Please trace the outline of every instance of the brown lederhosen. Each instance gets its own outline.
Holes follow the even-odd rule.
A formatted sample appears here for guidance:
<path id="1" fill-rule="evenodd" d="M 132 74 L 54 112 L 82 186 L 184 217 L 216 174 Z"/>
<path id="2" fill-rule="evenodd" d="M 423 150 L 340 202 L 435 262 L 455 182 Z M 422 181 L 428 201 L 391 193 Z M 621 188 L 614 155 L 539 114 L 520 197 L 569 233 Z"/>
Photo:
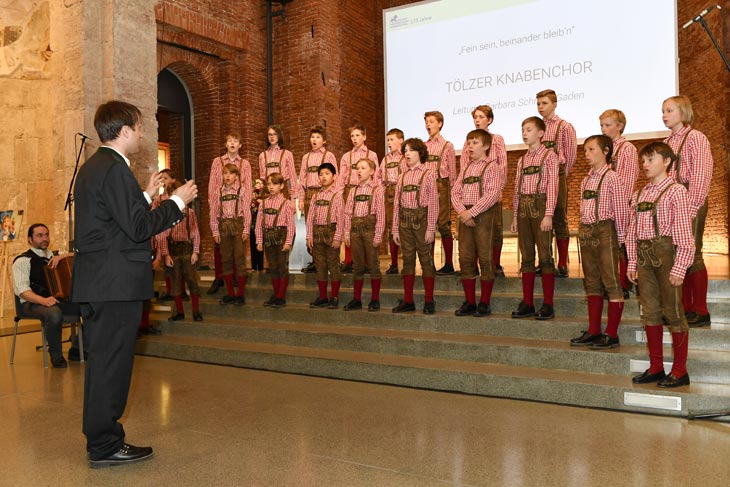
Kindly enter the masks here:
<path id="1" fill-rule="evenodd" d="M 706 198 L 704 203 L 698 210 L 697 215 L 691 220 L 692 228 L 695 244 L 695 252 L 693 262 L 687 270 L 687 273 L 693 273 L 702 270 L 706 268 L 704 261 L 702 252 L 703 244 L 703 237 L 708 209 L 708 203 Z M 694 129 L 690 129 L 684 136 L 677 151 L 676 168 L 676 178 L 679 183 L 679 172 L 681 165 L 681 153 L 689 135 Z M 689 183 L 680 183 L 687 189 L 689 189 Z"/>
<path id="2" fill-rule="evenodd" d="M 333 240 L 336 230 L 336 223 L 330 223 L 323 225 L 313 224 L 312 251 L 313 261 L 316 268 L 316 279 L 319 281 L 327 281 L 329 271 L 332 281 L 341 281 L 341 275 L 339 262 L 340 250 L 332 247 Z M 336 195 L 334 193 L 330 200 L 322 199 L 315 200 L 315 206 L 328 206 L 327 215 L 325 221 L 330 222 L 333 200 Z"/>
<path id="3" fill-rule="evenodd" d="M 233 199 L 236 199 L 234 215 L 238 215 L 241 188 L 240 185 L 236 195 L 223 195 L 221 187 L 220 194 L 220 202 L 218 222 L 219 222 L 220 248 L 222 263 L 222 276 L 233 274 L 233 267 L 235 263 L 238 276 L 245 276 L 246 268 L 246 255 L 243 237 L 243 218 L 238 216 L 231 218 L 223 218 L 222 213 L 223 202 Z"/>
<path id="4" fill-rule="evenodd" d="M 404 158 L 401 158 L 400 161 L 396 161 L 386 162 L 385 167 L 385 173 L 383 177 L 385 185 L 385 200 L 386 206 L 385 210 L 386 220 L 386 228 L 390 236 L 389 238 L 392 242 L 392 236 L 393 209 L 395 198 L 395 188 L 398 183 L 390 183 L 385 180 L 387 176 L 387 168 L 398 167 L 399 178 L 401 174 L 401 166 Z"/>
<path id="5" fill-rule="evenodd" d="M 476 275 L 474 265 L 475 259 L 478 255 L 481 272 L 481 280 L 494 280 L 494 269 L 492 263 L 492 257 L 494 221 L 496 214 L 497 205 L 496 204 L 473 218 L 477 226 L 471 227 L 464 224 L 459 220 L 459 259 L 462 280 L 474 279 Z M 483 178 L 487 170 L 495 161 L 486 164 L 479 177 L 465 177 L 462 181 L 462 185 L 479 184 L 479 200 L 483 195 Z M 471 204 L 465 209 L 472 209 Z"/>
<path id="6" fill-rule="evenodd" d="M 360 201 L 368 200 L 368 209 L 367 216 L 359 217 L 351 216 L 350 241 L 352 251 L 353 271 L 353 280 L 359 280 L 363 279 L 366 268 L 370 271 L 371 279 L 381 279 L 381 274 L 378 255 L 378 248 L 373 245 L 377 215 L 371 213 L 373 198 L 373 194 L 365 195 L 367 194 L 357 195 L 357 185 L 353 197 L 353 214 L 354 214 L 357 201 L 361 197 Z"/>
<path id="7" fill-rule="evenodd" d="M 283 200 L 278 209 L 268 208 L 263 209 L 264 214 L 276 214 L 272 227 L 263 227 L 264 250 L 269 263 L 270 273 L 272 278 L 288 278 L 289 274 L 289 251 L 283 251 L 282 248 L 286 240 L 287 234 L 287 227 L 283 226 L 277 226 L 278 220 L 282 209 L 287 200 Z M 264 215 L 259 215 L 260 218 L 264 218 L 263 224 L 266 220 Z"/>
<path id="8" fill-rule="evenodd" d="M 439 198 L 439 211 L 437 223 L 437 229 L 440 234 L 442 239 L 452 237 L 451 226 L 451 212 L 450 189 L 450 179 L 447 177 L 441 177 L 440 171 L 441 165 L 441 160 L 448 144 L 445 142 L 439 155 L 429 155 L 427 160 L 430 162 L 436 162 L 436 166 L 437 186 Z"/>
<path id="9" fill-rule="evenodd" d="M 182 294 L 181 279 L 185 278 L 188 288 L 192 294 L 200 294 L 198 281 L 199 281 L 196 265 L 191 264 L 191 258 L 193 251 L 193 244 L 191 240 L 191 231 L 189 217 L 187 213 L 183 216 L 187 225 L 189 241 L 173 241 L 169 235 L 167 240 L 168 248 L 168 252 L 173 260 L 172 275 L 172 289 L 173 295 L 177 296 Z"/>
<path id="10" fill-rule="evenodd" d="M 534 272 L 535 267 L 535 246 L 537 246 L 539 262 L 543 274 L 554 274 L 554 262 L 552 256 L 552 232 L 540 230 L 540 225 L 545 215 L 546 207 L 546 194 L 542 193 L 528 194 L 522 194 L 522 177 L 526 170 L 540 173 L 535 191 L 539 191 L 545 160 L 549 152 L 545 152 L 540 162 L 540 166 L 529 166 L 525 168 L 521 167 L 523 159 L 518 162 L 519 179 L 518 184 L 518 238 L 520 249 L 522 255 L 521 272 Z"/>
<path id="11" fill-rule="evenodd" d="M 610 300 L 617 301 L 623 301 L 623 296 L 618 271 L 619 248 L 615 224 L 614 220 L 599 220 L 599 205 L 601 188 L 608 170 L 601 177 L 596 190 L 584 190 L 581 196 L 583 200 L 594 199 L 595 223 L 591 224 L 580 223 L 579 230 L 580 247 L 582 258 L 581 262 L 584 275 L 583 284 L 587 296 L 602 296 L 604 288 Z"/>
<path id="12" fill-rule="evenodd" d="M 553 229 L 555 233 L 556 239 L 569 239 L 569 232 L 567 220 L 567 207 L 568 191 L 566 169 L 566 163 L 558 163 L 559 169 L 558 192 L 553 218 Z M 561 127 L 564 121 L 562 119 L 558 124 L 555 135 L 556 139 L 551 141 L 544 141 L 540 142 L 548 149 L 552 149 L 558 156 L 558 141 Z"/>
<path id="13" fill-rule="evenodd" d="M 428 208 L 420 206 L 420 197 L 423 180 L 429 170 L 424 170 L 419 181 L 418 185 L 403 185 L 399 199 L 399 220 L 398 225 L 403 261 L 403 275 L 415 275 L 416 253 L 421 264 L 423 277 L 435 277 L 435 266 L 430 244 L 425 242 L 425 238 L 428 222 L 427 218 Z M 416 191 L 416 201 L 419 206 L 412 209 L 404 208 L 402 199 L 403 193 Z"/>
<path id="14" fill-rule="evenodd" d="M 676 249 L 673 244 L 672 237 L 659 235 L 657 213 L 658 204 L 662 196 L 674 185 L 670 184 L 661 192 L 653 203 L 647 202 L 639 203 L 641 191 L 637 198 L 636 212 L 647 211 L 652 211 L 655 238 L 648 240 L 637 240 L 637 257 L 638 281 L 641 292 L 639 296 L 642 314 L 641 318 L 643 326 L 660 326 L 665 323 L 672 332 L 688 331 L 688 326 L 682 302 L 682 286 L 673 287 L 670 283 L 670 273 L 674 263 Z"/>

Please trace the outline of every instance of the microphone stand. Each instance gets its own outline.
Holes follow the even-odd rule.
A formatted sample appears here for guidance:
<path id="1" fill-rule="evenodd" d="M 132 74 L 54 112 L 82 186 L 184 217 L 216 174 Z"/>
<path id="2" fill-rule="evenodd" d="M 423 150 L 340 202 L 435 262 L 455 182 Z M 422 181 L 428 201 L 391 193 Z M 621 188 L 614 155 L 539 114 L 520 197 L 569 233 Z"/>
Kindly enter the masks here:
<path id="1" fill-rule="evenodd" d="M 76 175 L 77 175 L 79 164 L 85 141 L 88 137 L 81 134 L 74 134 L 74 141 L 76 146 L 76 136 L 79 135 L 81 138 L 81 144 L 77 152 L 74 171 L 72 177 L 69 188 L 64 208 L 64 211 L 68 210 L 68 245 L 67 252 L 74 252 L 74 241 L 73 214 L 73 189 Z"/>
<path id="2" fill-rule="evenodd" d="M 725 65 L 727 71 L 730 72 L 730 64 L 727 59 L 718 43 L 716 39 L 710 30 L 704 18 L 705 17 L 700 17 L 698 21 L 702 26 L 707 34 L 710 38 L 714 45 L 714 46 L 722 59 Z"/>

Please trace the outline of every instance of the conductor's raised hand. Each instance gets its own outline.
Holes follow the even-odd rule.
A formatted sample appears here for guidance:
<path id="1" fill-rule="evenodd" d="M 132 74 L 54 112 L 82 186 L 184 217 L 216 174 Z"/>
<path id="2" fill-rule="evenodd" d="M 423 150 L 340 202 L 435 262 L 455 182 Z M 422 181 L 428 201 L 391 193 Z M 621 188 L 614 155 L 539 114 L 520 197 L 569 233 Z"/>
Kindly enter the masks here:
<path id="1" fill-rule="evenodd" d="M 185 205 L 189 204 L 192 200 L 196 198 L 198 193 L 197 185 L 195 184 L 194 180 L 190 180 L 175 190 L 173 194 L 177 196 L 182 199 Z"/>
<path id="2" fill-rule="evenodd" d="M 162 185 L 162 177 L 160 172 L 154 172 L 150 177 L 147 187 L 145 191 L 152 199 L 158 194 L 158 190 Z"/>

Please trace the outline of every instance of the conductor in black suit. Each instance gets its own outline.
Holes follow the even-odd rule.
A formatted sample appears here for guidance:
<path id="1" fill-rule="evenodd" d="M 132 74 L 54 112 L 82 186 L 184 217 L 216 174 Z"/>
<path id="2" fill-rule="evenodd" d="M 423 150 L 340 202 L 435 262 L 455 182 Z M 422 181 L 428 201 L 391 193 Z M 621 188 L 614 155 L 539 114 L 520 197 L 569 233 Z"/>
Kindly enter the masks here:
<path id="1" fill-rule="evenodd" d="M 153 284 L 151 272 L 150 238 L 177 223 L 182 217 L 181 210 L 197 196 L 197 186 L 191 181 L 181 187 L 154 211 L 150 209 L 151 198 L 160 186 L 159 173 L 151 176 L 146 192 L 142 191 L 130 168 L 129 155 L 137 152 L 142 138 L 141 113 L 137 107 L 121 101 L 110 101 L 98 107 L 93 122 L 103 146 L 81 166 L 74 190 L 76 208 L 75 251 L 72 286 L 72 301 L 80 303 L 90 346 L 88 363 L 86 367 L 83 424 L 90 467 L 96 468 L 129 463 L 151 457 L 153 452 L 151 447 L 136 447 L 126 443 L 123 427 L 118 421 L 126 406 L 133 368 L 136 333 L 142 312 L 143 301 L 153 296 Z"/>

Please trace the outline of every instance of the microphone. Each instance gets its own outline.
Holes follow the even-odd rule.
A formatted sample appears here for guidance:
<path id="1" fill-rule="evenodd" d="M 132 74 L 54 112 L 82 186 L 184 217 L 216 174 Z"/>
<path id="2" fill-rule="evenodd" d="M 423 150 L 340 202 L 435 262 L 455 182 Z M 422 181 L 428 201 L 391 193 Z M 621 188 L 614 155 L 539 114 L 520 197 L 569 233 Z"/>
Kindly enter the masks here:
<path id="1" fill-rule="evenodd" d="M 685 29 L 694 23 L 699 21 L 711 11 L 715 8 L 719 9 L 723 8 L 719 5 L 712 5 L 701 12 L 695 17 L 691 19 L 691 20 L 684 24 L 682 28 Z"/>
<path id="2" fill-rule="evenodd" d="M 76 133 L 76 135 L 81 137 L 82 139 L 87 140 L 85 139 L 90 139 L 90 137 L 82 133 Z"/>

